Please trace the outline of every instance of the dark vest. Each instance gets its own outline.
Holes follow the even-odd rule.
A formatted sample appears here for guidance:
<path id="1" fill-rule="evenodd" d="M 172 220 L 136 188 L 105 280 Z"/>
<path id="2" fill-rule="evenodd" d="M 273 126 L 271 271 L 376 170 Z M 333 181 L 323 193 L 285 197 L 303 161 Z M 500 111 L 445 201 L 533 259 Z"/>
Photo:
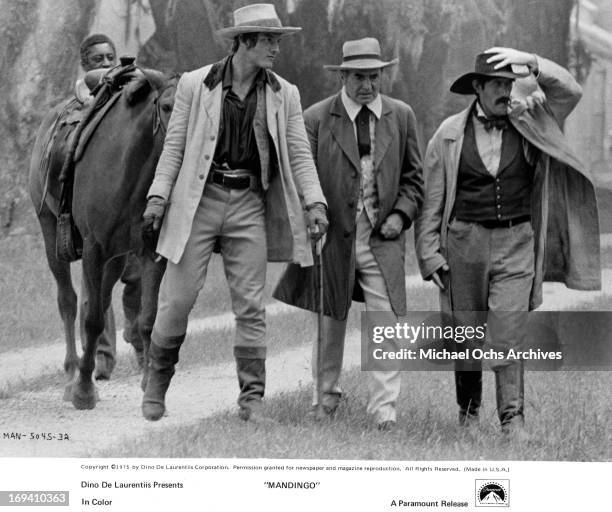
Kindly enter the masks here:
<path id="1" fill-rule="evenodd" d="M 459 165 L 457 189 L 454 210 L 455 217 L 459 220 L 474 222 L 506 220 L 531 214 L 531 196 L 534 168 L 526 161 L 522 137 L 511 124 L 503 131 L 500 163 L 497 177 L 492 176 L 485 167 L 477 148 L 472 116 L 467 121 Z"/>

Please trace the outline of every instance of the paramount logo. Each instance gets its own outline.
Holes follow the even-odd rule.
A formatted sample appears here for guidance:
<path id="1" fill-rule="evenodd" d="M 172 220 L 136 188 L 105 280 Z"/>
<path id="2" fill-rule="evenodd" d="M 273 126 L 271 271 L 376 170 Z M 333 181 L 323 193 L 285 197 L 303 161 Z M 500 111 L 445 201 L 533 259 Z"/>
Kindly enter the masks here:
<path id="1" fill-rule="evenodd" d="M 475 485 L 476 489 L 475 504 L 476 507 L 509 507 L 509 480 L 476 480 Z"/>

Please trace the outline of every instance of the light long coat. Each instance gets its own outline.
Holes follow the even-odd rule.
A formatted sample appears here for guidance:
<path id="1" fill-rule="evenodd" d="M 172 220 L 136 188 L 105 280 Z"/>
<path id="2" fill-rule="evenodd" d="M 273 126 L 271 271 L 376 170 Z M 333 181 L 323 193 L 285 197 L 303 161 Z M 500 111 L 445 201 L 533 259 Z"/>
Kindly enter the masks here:
<path id="1" fill-rule="evenodd" d="M 536 85 L 533 78 L 516 80 L 511 95 L 518 100 L 539 86 L 547 98 L 545 104 L 519 114 L 510 113 L 510 121 L 520 134 L 541 151 L 536 168 L 532 198 L 532 220 L 535 236 L 535 275 L 530 298 L 530 309 L 536 309 L 542 302 L 542 281 L 560 281 L 570 288 L 585 290 L 598 290 L 601 286 L 598 213 L 594 188 L 590 175 L 568 145 L 560 128 L 562 122 L 573 109 L 581 97 L 581 89 L 567 70 L 548 60 L 538 57 L 539 73 Z M 472 106 L 446 119 L 429 142 L 424 162 L 425 198 L 422 210 L 415 227 L 417 256 L 422 276 L 427 279 L 447 261 L 447 234 L 456 195 L 458 170 L 465 128 L 472 110 Z M 452 310 L 452 290 L 447 290 L 440 294 L 442 310 Z"/>
<path id="2" fill-rule="evenodd" d="M 330 225 L 323 253 L 325 314 L 340 320 L 345 320 L 353 299 L 363 300 L 362 293 L 355 280 L 355 260 L 356 210 L 360 188 L 361 166 L 354 126 L 343 105 L 340 94 L 336 94 L 310 107 L 304 114 L 306 125 L 322 188 L 329 202 Z M 382 95 L 382 116 L 376 123 L 374 165 L 379 203 L 379 214 L 370 239 L 370 247 L 381 270 L 393 310 L 398 316 L 406 313 L 405 273 L 405 232 L 393 240 L 384 239 L 379 232 L 381 225 L 392 211 L 400 211 L 412 223 L 421 205 L 423 190 L 421 158 L 417 143 L 415 116 L 411 108 L 403 102 Z M 317 310 L 314 273 L 312 269 L 301 269 L 295 265 L 289 265 L 274 294 L 277 299 L 304 309 Z"/>
<path id="3" fill-rule="evenodd" d="M 170 201 L 161 228 L 157 252 L 175 264 L 179 262 L 192 229 L 194 216 L 201 199 L 216 147 L 220 121 L 223 94 L 221 78 L 225 60 L 182 75 L 178 84 L 174 107 L 169 123 L 163 150 L 147 197 L 155 195 Z M 292 261 L 300 265 L 312 265 L 313 261 L 302 205 L 317 202 L 326 203 L 319 184 L 302 116 L 299 93 L 296 87 L 269 70 L 265 90 L 266 124 L 278 165 L 278 172 L 271 175 L 266 197 L 266 230 L 269 261 Z"/>

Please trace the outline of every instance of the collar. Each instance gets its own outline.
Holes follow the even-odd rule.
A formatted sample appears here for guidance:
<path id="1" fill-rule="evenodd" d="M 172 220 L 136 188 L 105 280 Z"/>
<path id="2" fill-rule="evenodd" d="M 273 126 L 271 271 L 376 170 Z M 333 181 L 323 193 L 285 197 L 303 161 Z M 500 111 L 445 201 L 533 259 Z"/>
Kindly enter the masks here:
<path id="1" fill-rule="evenodd" d="M 493 119 L 499 117 L 503 117 L 505 118 L 508 114 L 504 116 L 494 116 L 490 118 L 490 117 L 485 114 L 478 100 L 476 100 L 474 110 L 474 114 L 478 117 L 480 117 L 486 119 Z"/>
<path id="2" fill-rule="evenodd" d="M 349 97 L 346 92 L 345 87 L 342 87 L 341 94 L 341 99 L 344 106 L 348 115 L 352 122 L 354 122 L 357 115 L 361 109 L 362 105 L 356 102 Z M 382 112 L 382 102 L 380 92 L 373 101 L 366 105 L 371 112 L 375 115 L 377 119 L 380 119 Z"/>
<path id="3" fill-rule="evenodd" d="M 222 80 L 222 85 L 223 89 L 228 89 L 232 87 L 233 72 L 231 62 L 232 64 L 232 55 L 225 61 L 224 66 Z M 256 86 L 265 85 L 268 81 L 268 76 L 266 72 L 263 68 L 261 68 L 257 73 L 249 90 Z"/>
<path id="4" fill-rule="evenodd" d="M 223 86 L 225 86 L 225 80 L 224 82 L 226 67 L 229 61 L 231 63 L 231 55 L 215 63 L 211 66 L 203 81 L 204 85 L 210 90 L 214 89 L 219 83 L 223 82 Z M 260 72 L 265 78 L 265 82 L 271 87 L 274 92 L 278 92 L 281 88 L 281 85 L 272 71 L 262 69 Z"/>

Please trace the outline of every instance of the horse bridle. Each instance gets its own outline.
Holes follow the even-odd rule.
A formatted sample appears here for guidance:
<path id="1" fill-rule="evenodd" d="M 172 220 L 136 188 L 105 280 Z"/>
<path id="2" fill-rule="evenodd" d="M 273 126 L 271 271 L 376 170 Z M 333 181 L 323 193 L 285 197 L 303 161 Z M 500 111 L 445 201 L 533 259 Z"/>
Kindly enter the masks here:
<path id="1" fill-rule="evenodd" d="M 167 131 L 167 124 L 164 124 L 161 110 L 160 99 L 166 90 L 171 87 L 176 86 L 176 84 L 167 83 L 164 87 L 158 90 L 156 96 L 154 100 L 153 119 L 153 133 L 155 136 L 160 128 L 161 130 L 162 134 L 165 138 Z M 174 74 L 168 79 L 168 83 L 179 76 L 179 75 Z"/>

